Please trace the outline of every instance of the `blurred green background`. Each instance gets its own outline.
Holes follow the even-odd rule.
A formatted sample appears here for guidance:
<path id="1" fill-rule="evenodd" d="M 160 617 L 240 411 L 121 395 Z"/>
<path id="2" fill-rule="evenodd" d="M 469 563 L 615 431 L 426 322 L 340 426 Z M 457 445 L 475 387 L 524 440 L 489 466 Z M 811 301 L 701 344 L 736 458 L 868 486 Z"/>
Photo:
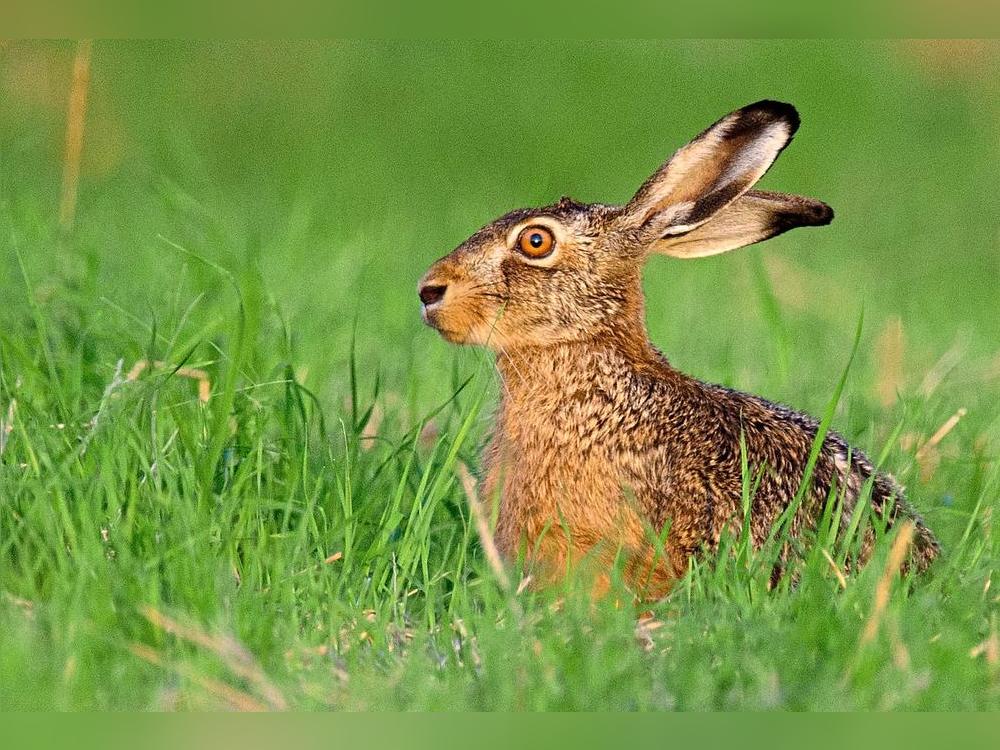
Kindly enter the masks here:
<path id="1" fill-rule="evenodd" d="M 996 600 L 986 596 L 995 563 L 1000 381 L 1000 44 L 987 41 L 739 41 L 435 43 L 360 42 L 230 43 L 97 41 L 93 50 L 75 225 L 60 231 L 58 217 L 74 42 L 0 42 L 0 410 L 7 441 L 0 463 L 0 622 L 18 635 L 0 646 L 0 706 L 135 707 L 224 705 L 196 676 L 220 671 L 182 645 L 169 645 L 140 613 L 148 604 L 240 637 L 296 705 L 431 707 L 872 707 L 997 704 L 997 652 L 974 649 L 996 637 Z M 695 261 L 651 259 L 645 277 L 651 340 L 688 373 L 821 413 L 848 358 L 855 324 L 864 309 L 863 341 L 833 426 L 893 469 L 945 544 L 963 551 L 934 590 L 962 592 L 901 600 L 897 623 L 920 634 L 911 658 L 941 680 L 895 674 L 893 651 L 842 681 L 874 578 L 836 600 L 836 617 L 822 609 L 830 591 L 810 587 L 763 604 L 687 596 L 684 614 L 661 632 L 665 643 L 688 643 L 684 660 L 664 649 L 653 663 L 630 651 L 634 621 L 618 612 L 595 637 L 586 609 L 539 635 L 493 633 L 499 604 L 482 593 L 477 549 L 462 518 L 462 494 L 444 455 L 471 402 L 463 396 L 416 448 L 410 433 L 469 376 L 494 389 L 488 354 L 448 346 L 420 322 L 415 283 L 428 265 L 500 213 L 569 195 L 582 201 L 623 202 L 679 146 L 728 111 L 764 97 L 789 101 L 799 109 L 803 127 L 759 186 L 821 198 L 837 212 L 831 227 L 796 231 L 736 253 Z M 370 607 L 387 631 L 460 616 L 477 631 L 487 670 L 448 660 L 449 636 L 431 627 L 419 661 L 406 662 L 377 638 L 373 651 L 340 652 L 329 680 L 353 679 L 336 700 L 302 685 L 297 648 L 326 648 Z M 194 383 L 160 379 L 146 391 L 122 388 L 121 376 L 145 357 L 205 368 L 215 395 L 204 413 L 196 411 Z M 424 495 L 397 459 L 408 450 L 426 464 L 441 505 L 400 535 L 381 513 L 398 487 L 402 518 L 416 517 Z M 307 427 L 289 427 L 288 374 L 313 393 L 333 436 L 325 447 Z M 215 450 L 245 459 L 208 509 L 195 505 Z M 369 587 L 383 560 L 421 549 L 423 563 L 384 591 Z M 374 553 L 352 567 L 304 567 L 370 536 Z M 259 326 L 240 354 L 237 299 L 226 273 L 236 279 Z M 314 494 L 305 498 L 292 469 L 327 449 Z M 457 455 L 475 468 L 475 445 L 489 425 L 484 411 Z M 129 644 L 153 640 L 170 671 L 137 659 Z M 802 660 L 789 660 L 774 632 L 794 626 Z M 150 462 L 168 477 L 153 489 Z"/>
<path id="2" fill-rule="evenodd" d="M 571 195 L 584 201 L 622 202 L 680 144 L 729 110 L 764 97 L 791 101 L 804 119 L 796 140 L 763 181 L 764 187 L 818 196 L 836 208 L 837 218 L 829 229 L 796 232 L 740 254 L 688 264 L 654 259 L 647 273 L 651 335 L 677 363 L 706 377 L 740 380 L 748 388 L 767 366 L 753 342 L 762 325 L 748 269 L 762 258 L 794 340 L 798 324 L 818 317 L 845 336 L 864 302 L 873 334 L 889 315 L 900 315 L 907 342 L 907 364 L 915 378 L 961 335 L 978 356 L 996 352 L 1000 253 L 997 248 L 998 127 L 997 44 L 988 42 L 754 42 L 536 43 L 292 43 L 98 43 L 94 52 L 77 233 L 62 254 L 26 235 L 24 252 L 37 276 L 71 277 L 143 320 L 164 308 L 184 258 L 167 251 L 158 234 L 210 257 L 259 262 L 268 288 L 292 325 L 316 385 L 342 376 L 353 318 L 357 315 L 359 358 L 403 381 L 416 369 L 422 387 L 453 354 L 419 323 L 414 284 L 425 267 L 498 213 Z M 50 227 L 57 202 L 73 44 L 8 43 L 2 53 L 2 204 L 8 220 L 23 216 Z M 815 376 L 825 383 L 842 350 L 796 366 L 795 379 Z M 128 318 L 102 305 L 102 325 L 130 328 Z M 18 297 L 7 253 L 5 293 Z"/>

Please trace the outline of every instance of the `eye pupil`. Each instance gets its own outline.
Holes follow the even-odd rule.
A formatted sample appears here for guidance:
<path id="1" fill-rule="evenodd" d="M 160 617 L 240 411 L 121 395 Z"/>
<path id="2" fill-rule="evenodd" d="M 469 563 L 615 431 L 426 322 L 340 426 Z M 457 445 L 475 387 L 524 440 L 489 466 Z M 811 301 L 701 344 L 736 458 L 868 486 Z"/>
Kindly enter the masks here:
<path id="1" fill-rule="evenodd" d="M 536 248 L 540 247 L 543 243 L 544 239 L 541 234 L 537 233 L 533 233 L 529 239 L 531 245 Z"/>

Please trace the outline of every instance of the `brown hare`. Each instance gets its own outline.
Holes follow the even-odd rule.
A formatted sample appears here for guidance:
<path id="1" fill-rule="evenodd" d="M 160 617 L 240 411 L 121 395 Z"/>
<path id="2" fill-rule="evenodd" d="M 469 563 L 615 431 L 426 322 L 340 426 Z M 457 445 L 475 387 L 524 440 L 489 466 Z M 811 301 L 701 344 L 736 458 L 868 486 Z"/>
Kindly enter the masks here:
<path id="1" fill-rule="evenodd" d="M 451 343 L 482 345 L 494 350 L 503 388 L 495 428 L 484 455 L 483 499 L 499 499 L 496 545 L 509 558 L 521 552 L 550 579 L 583 560 L 597 561 L 602 578 L 616 554 L 626 554 L 625 575 L 642 597 L 662 596 L 700 550 L 712 550 L 726 531 L 739 532 L 743 524 L 743 443 L 752 476 L 760 475 L 748 517 L 752 543 L 759 547 L 798 491 L 819 424 L 814 419 L 758 397 L 699 381 L 676 370 L 647 339 L 640 271 L 649 253 L 692 259 L 729 251 L 798 227 L 829 224 L 834 214 L 826 204 L 806 197 L 751 190 L 794 135 L 800 120 L 791 104 L 763 100 L 729 114 L 696 137 L 645 182 L 627 205 L 582 204 L 567 198 L 544 208 L 515 210 L 490 223 L 432 266 L 418 285 L 423 319 Z M 832 431 L 823 442 L 808 491 L 791 522 L 791 536 L 816 525 L 831 491 L 843 494 L 842 527 L 846 527 L 867 482 L 874 515 L 889 525 L 900 514 L 916 524 L 913 563 L 922 570 L 939 552 L 935 538 L 907 504 L 898 485 Z M 867 557 L 874 535 L 869 529 L 862 554 Z M 661 550 L 649 531 L 666 534 Z"/>

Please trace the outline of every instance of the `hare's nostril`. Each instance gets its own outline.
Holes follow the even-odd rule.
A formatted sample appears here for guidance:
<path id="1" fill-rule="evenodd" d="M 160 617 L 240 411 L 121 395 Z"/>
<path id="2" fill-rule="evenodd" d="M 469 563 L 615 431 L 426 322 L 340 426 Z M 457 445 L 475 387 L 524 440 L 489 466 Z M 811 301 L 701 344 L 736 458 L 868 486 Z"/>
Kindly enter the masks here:
<path id="1" fill-rule="evenodd" d="M 427 306 L 432 305 L 438 302 L 444 297 L 447 287 L 446 285 L 438 285 L 428 284 L 421 287 L 419 291 L 419 296 L 422 303 Z"/>

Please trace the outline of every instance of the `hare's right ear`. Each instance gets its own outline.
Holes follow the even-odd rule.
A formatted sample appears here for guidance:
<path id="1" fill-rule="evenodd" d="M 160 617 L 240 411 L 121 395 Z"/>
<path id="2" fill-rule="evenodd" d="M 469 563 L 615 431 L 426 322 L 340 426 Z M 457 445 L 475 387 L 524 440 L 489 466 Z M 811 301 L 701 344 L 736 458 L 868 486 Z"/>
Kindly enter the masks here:
<path id="1" fill-rule="evenodd" d="M 735 111 L 718 121 L 681 149 L 643 185 L 623 210 L 621 220 L 649 249 L 683 257 L 714 254 L 755 242 L 796 226 L 828 222 L 832 214 L 823 203 L 776 194 L 748 193 L 791 139 L 800 122 L 796 110 L 789 104 L 764 100 Z"/>

